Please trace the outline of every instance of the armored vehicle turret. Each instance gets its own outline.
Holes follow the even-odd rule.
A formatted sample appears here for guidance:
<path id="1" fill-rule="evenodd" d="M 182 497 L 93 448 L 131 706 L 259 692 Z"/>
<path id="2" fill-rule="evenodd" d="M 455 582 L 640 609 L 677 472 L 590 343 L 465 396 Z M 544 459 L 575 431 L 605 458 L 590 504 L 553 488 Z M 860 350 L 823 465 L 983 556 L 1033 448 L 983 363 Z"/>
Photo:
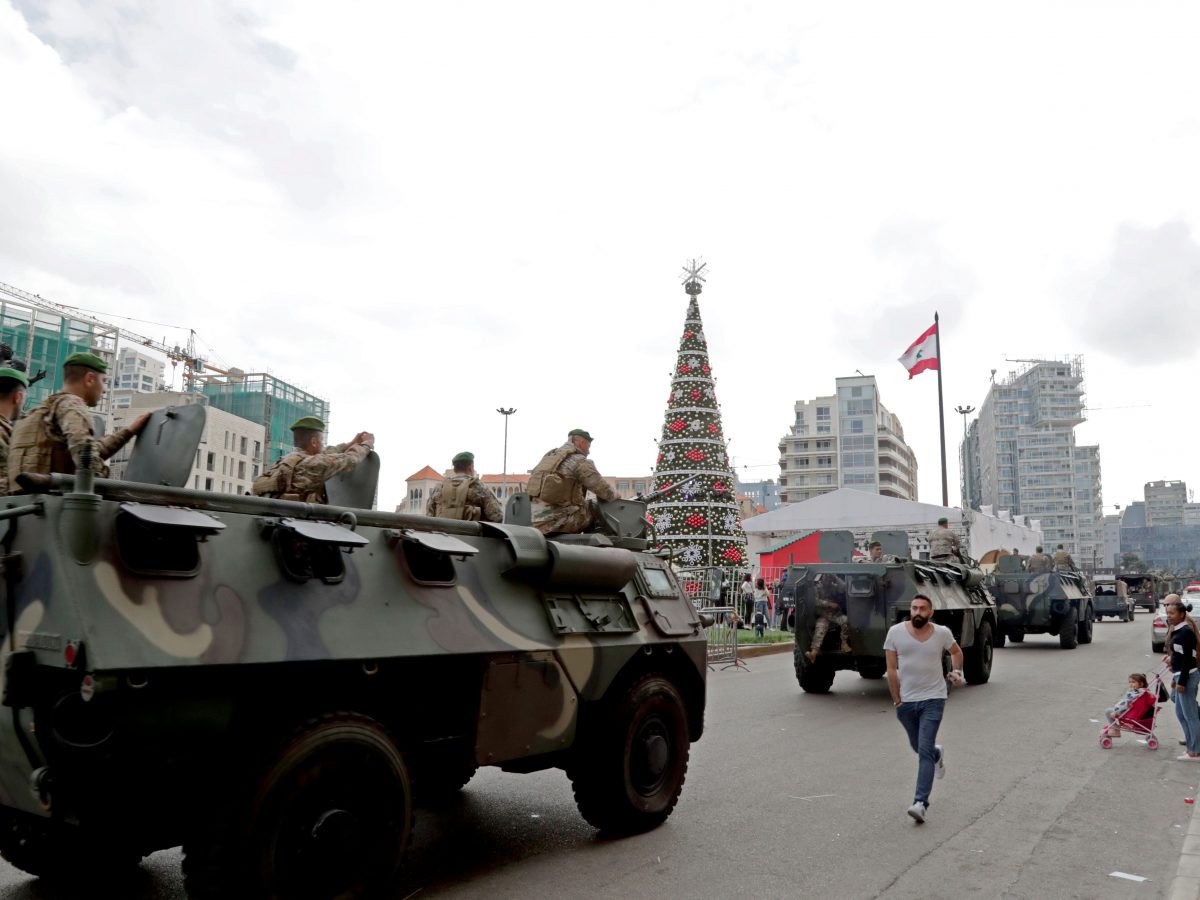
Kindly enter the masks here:
<path id="1" fill-rule="evenodd" d="M 446 520 L 107 480 L 79 476 L 20 476 L 26 495 L 0 499 L 0 543 L 6 616 L 0 735 L 0 855 L 31 874 L 47 875 L 129 869 L 150 851 L 183 844 L 185 886 L 190 897 L 353 898 L 382 891 L 397 879 L 412 830 L 414 796 L 458 790 L 481 765 L 519 772 L 564 768 L 584 819 L 608 833 L 636 832 L 654 827 L 669 817 L 681 793 L 691 744 L 702 736 L 706 669 L 702 626 L 665 559 L 643 551 L 629 500 L 606 521 L 618 532 L 549 540 L 528 526 Z M 370 498 L 373 483 L 348 492 Z"/>
<path id="2" fill-rule="evenodd" d="M 1084 578 L 1080 573 L 1055 571 L 1029 572 L 1023 569 L 1020 557 L 1006 556 L 998 560 L 995 570 L 988 576 L 987 587 L 995 601 L 998 615 L 997 646 L 1003 647 L 1006 640 L 1016 643 L 1023 641 L 1026 634 L 1057 634 L 1062 649 L 1073 649 L 1079 644 L 1091 644 L 1094 618 L 1093 601 Z"/>
<path id="3" fill-rule="evenodd" d="M 908 618 L 912 598 L 919 593 L 930 597 L 934 606 L 933 622 L 949 627 L 964 652 L 964 675 L 971 684 L 987 683 L 991 672 L 997 609 L 982 584 L 984 575 L 977 569 L 960 564 L 910 560 L 905 532 L 877 532 L 872 538 L 881 542 L 885 556 L 881 562 L 850 561 L 854 538 L 850 532 L 823 532 L 820 537 L 820 563 L 788 566 L 785 591 L 795 603 L 794 665 L 799 686 L 809 693 L 828 693 L 837 671 L 854 669 L 864 678 L 877 679 L 887 673 L 883 644 L 888 628 Z"/>

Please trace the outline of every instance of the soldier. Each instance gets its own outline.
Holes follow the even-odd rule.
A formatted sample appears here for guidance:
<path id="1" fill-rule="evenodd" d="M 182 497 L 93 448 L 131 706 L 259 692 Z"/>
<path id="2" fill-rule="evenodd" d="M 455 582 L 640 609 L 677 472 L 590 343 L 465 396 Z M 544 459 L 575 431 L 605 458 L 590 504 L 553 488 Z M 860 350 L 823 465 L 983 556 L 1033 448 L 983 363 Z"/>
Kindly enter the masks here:
<path id="1" fill-rule="evenodd" d="M 816 619 L 810 641 L 810 648 L 805 655 L 810 662 L 815 662 L 830 627 L 837 627 L 840 639 L 840 653 L 849 654 L 852 650 L 849 640 L 848 620 L 842 607 L 837 600 L 838 593 L 842 592 L 844 597 L 844 584 L 839 577 L 831 575 L 820 575 L 817 581 L 815 609 Z"/>
<path id="2" fill-rule="evenodd" d="M 930 558 L 935 561 L 963 561 L 958 535 L 949 529 L 947 517 L 942 517 L 938 519 L 937 527 L 930 532 L 928 537 Z"/>
<path id="3" fill-rule="evenodd" d="M 1069 552 L 1065 550 L 1063 544 L 1059 544 L 1054 555 L 1054 569 L 1059 572 L 1078 572 L 1076 566 Z"/>
<path id="4" fill-rule="evenodd" d="M 865 557 L 859 557 L 854 561 L 862 563 L 889 563 L 896 562 L 897 558 L 893 555 L 883 553 L 882 546 L 879 541 L 871 541 L 868 546 L 868 555 Z"/>
<path id="5" fill-rule="evenodd" d="M 126 426 L 101 439 L 95 437 L 89 408 L 95 406 L 105 393 L 107 362 L 92 353 L 77 352 L 67 357 L 63 367 L 63 389 L 53 394 L 16 423 L 9 442 L 7 471 L 9 491 L 19 492 L 15 477 L 23 472 L 46 474 L 56 473 L 73 474 L 83 463 L 86 451 L 90 454 L 90 469 L 101 477 L 107 477 L 109 469 L 105 462 L 145 427 L 151 413 L 143 413 Z"/>
<path id="6" fill-rule="evenodd" d="M 582 532 L 593 522 L 593 516 L 585 501 L 588 489 L 600 500 L 616 500 L 618 495 L 599 474 L 594 465 L 587 457 L 592 441 L 591 435 L 583 429 L 573 429 L 568 434 L 568 441 L 559 448 L 547 452 L 532 471 L 528 487 L 529 496 L 532 502 L 532 520 L 534 526 L 547 535 Z"/>
<path id="7" fill-rule="evenodd" d="M 8 475 L 7 468 L 9 443 L 12 435 L 13 423 L 23 407 L 28 386 L 28 379 L 24 372 L 8 367 L 0 369 L 0 494 L 8 494 Z"/>
<path id="8" fill-rule="evenodd" d="M 427 502 L 426 515 L 450 519 L 474 521 L 502 522 L 503 516 L 499 502 L 493 493 L 480 482 L 475 473 L 473 453 L 465 451 L 455 455 L 452 460 L 454 474 L 445 478 L 442 485 L 434 489 Z"/>
<path id="9" fill-rule="evenodd" d="M 1053 563 L 1048 555 L 1043 552 L 1043 547 L 1038 545 L 1035 554 L 1031 555 L 1026 562 L 1026 571 L 1030 573 L 1046 573 L 1052 571 L 1053 567 Z"/>
<path id="10" fill-rule="evenodd" d="M 349 442 L 326 448 L 323 444 L 324 424 L 318 417 L 308 416 L 300 419 L 291 426 L 295 450 L 279 460 L 252 483 L 253 495 L 311 503 L 327 504 L 325 482 L 334 475 L 351 470 L 364 460 L 373 449 L 374 435 L 369 432 L 360 432 Z"/>

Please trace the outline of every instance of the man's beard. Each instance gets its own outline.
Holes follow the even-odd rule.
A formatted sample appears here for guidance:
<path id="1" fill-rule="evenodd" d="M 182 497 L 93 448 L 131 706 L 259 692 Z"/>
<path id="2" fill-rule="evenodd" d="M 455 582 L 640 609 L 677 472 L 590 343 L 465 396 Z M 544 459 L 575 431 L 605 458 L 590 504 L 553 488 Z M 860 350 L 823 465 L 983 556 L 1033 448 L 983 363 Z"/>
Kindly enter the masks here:
<path id="1" fill-rule="evenodd" d="M 919 615 L 911 615 L 911 621 L 914 627 L 919 629 L 924 627 L 924 625 L 929 621 L 927 617 Z"/>

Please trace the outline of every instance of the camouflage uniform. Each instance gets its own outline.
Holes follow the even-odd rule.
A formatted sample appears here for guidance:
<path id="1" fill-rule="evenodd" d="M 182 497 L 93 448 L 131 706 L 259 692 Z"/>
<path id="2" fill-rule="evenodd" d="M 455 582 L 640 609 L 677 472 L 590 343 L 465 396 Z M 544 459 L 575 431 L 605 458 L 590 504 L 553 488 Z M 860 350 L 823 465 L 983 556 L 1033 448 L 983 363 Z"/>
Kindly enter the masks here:
<path id="1" fill-rule="evenodd" d="M 1057 549 L 1054 555 L 1054 570 L 1061 572 L 1073 572 L 1077 571 L 1074 561 L 1069 552 L 1064 549 Z"/>
<path id="2" fill-rule="evenodd" d="M 599 474 L 593 463 L 570 441 L 562 446 L 548 452 L 532 471 L 529 486 L 533 526 L 544 534 L 577 533 L 586 529 L 592 522 L 592 515 L 585 501 L 589 489 L 601 500 L 616 500 L 618 495 Z"/>
<path id="3" fill-rule="evenodd" d="M 350 444 L 343 443 L 322 449 L 320 453 L 311 455 L 301 450 L 297 450 L 283 457 L 255 480 L 252 486 L 252 494 L 309 503 L 328 503 L 324 483 L 335 475 L 352 470 L 368 456 L 372 449 L 369 443 Z"/>
<path id="4" fill-rule="evenodd" d="M 842 580 L 832 576 L 821 576 L 817 586 L 817 596 L 815 606 L 816 618 L 807 654 L 810 661 L 814 661 L 820 652 L 829 628 L 835 625 L 838 629 L 841 643 L 840 652 L 851 653 L 852 649 L 849 642 L 849 632 L 848 619 L 842 608 L 830 594 L 836 590 Z"/>
<path id="5" fill-rule="evenodd" d="M 1044 553 L 1035 553 L 1029 557 L 1026 563 L 1026 571 L 1030 573 L 1046 573 L 1052 571 L 1053 564 L 1049 556 Z"/>
<path id="6" fill-rule="evenodd" d="M 16 476 L 23 472 L 46 474 L 55 473 L 73 474 L 81 465 L 85 448 L 91 447 L 91 470 L 101 477 L 107 477 L 109 470 L 104 460 L 110 458 L 135 435 L 127 426 L 101 439 L 95 437 L 92 425 L 92 414 L 86 402 L 75 394 L 63 391 L 53 394 L 17 422 L 12 428 L 7 451 L 7 479 L 11 490 L 17 491 Z"/>
<path id="7" fill-rule="evenodd" d="M 6 417 L 0 414 L 0 495 L 6 495 L 8 491 L 8 450 L 13 428 L 12 422 Z"/>
<path id="8" fill-rule="evenodd" d="M 962 560 L 959 536 L 947 527 L 938 526 L 929 533 L 928 538 L 930 559 L 935 560 Z"/>
<path id="9" fill-rule="evenodd" d="M 427 502 L 425 515 L 447 518 L 500 523 L 503 519 L 503 514 L 496 496 L 475 476 L 464 473 L 456 473 L 444 479 L 443 484 L 434 489 Z"/>

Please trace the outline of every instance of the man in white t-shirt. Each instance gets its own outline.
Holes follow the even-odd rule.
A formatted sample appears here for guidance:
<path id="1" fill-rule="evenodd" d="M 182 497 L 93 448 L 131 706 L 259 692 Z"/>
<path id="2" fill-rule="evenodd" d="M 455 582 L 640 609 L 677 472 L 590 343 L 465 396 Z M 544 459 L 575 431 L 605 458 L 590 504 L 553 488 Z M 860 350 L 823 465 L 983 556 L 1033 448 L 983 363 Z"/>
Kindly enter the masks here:
<path id="1" fill-rule="evenodd" d="M 945 772 L 945 749 L 935 743 L 947 695 L 947 681 L 962 685 L 963 653 L 949 628 L 932 623 L 933 605 L 929 597 L 919 594 L 912 599 L 909 620 L 892 626 L 887 633 L 884 644 L 887 667 L 887 679 L 898 719 L 906 731 L 912 748 L 919 758 L 915 798 L 907 813 L 919 824 L 925 821 L 933 777 L 941 778 Z M 943 678 L 942 657 L 947 650 L 951 655 L 953 671 Z"/>

